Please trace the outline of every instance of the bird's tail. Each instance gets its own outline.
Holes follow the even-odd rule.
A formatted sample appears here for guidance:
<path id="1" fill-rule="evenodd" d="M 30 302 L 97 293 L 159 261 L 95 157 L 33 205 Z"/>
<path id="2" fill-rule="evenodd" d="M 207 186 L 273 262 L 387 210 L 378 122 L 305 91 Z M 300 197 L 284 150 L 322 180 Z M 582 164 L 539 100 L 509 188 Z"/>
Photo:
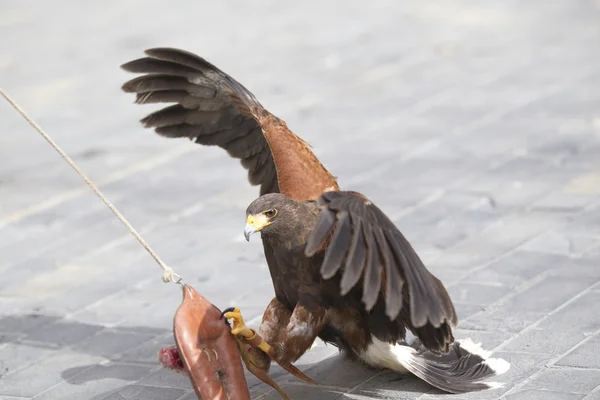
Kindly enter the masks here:
<path id="1" fill-rule="evenodd" d="M 440 356 L 436 355 L 430 352 L 421 345 L 418 339 L 410 345 L 404 344 L 391 345 L 374 338 L 373 342 L 360 357 L 365 362 L 373 366 L 387 368 L 402 373 L 409 372 L 433 386 L 446 392 L 453 393 L 465 393 L 500 388 L 502 384 L 495 382 L 486 382 L 482 380 L 503 374 L 510 368 L 510 364 L 505 360 L 498 358 L 490 358 L 490 353 L 482 349 L 481 345 L 468 339 L 459 342 L 455 341 L 451 346 L 450 353 Z"/>

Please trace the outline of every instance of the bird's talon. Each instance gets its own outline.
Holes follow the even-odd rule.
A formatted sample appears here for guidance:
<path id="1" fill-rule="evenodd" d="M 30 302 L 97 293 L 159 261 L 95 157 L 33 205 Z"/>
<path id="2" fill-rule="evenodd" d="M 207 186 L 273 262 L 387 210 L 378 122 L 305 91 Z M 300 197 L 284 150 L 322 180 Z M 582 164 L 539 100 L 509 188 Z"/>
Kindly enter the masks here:
<path id="1" fill-rule="evenodd" d="M 235 336 L 241 336 L 247 340 L 251 339 L 256 335 L 254 331 L 250 329 L 246 326 L 241 313 L 240 309 L 236 307 L 230 307 L 223 311 L 221 315 L 225 318 L 233 320 L 233 326 L 231 330 L 231 334 Z"/>
<path id="2" fill-rule="evenodd" d="M 221 312 L 220 319 L 223 319 L 225 316 L 225 314 L 230 313 L 234 311 L 235 311 L 235 307 L 228 307 L 230 308 L 226 308 L 222 313 Z"/>

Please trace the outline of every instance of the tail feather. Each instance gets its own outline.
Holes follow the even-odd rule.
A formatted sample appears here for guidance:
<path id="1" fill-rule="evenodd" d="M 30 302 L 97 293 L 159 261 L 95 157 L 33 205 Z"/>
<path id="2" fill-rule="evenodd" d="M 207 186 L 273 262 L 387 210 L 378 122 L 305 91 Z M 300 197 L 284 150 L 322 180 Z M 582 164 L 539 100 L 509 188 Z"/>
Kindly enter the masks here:
<path id="1" fill-rule="evenodd" d="M 483 380 L 503 374 L 510 368 L 510 364 L 503 359 L 495 358 L 489 358 L 490 353 L 483 350 L 480 345 L 468 340 L 453 343 L 449 353 L 438 356 L 425 349 L 418 341 L 410 346 L 406 344 L 389 345 L 374 338 L 373 342 L 361 357 L 368 364 L 391 369 L 403 373 L 407 371 L 435 387 L 450 393 L 465 393 L 499 388 L 503 385 L 495 382 L 487 382 Z"/>

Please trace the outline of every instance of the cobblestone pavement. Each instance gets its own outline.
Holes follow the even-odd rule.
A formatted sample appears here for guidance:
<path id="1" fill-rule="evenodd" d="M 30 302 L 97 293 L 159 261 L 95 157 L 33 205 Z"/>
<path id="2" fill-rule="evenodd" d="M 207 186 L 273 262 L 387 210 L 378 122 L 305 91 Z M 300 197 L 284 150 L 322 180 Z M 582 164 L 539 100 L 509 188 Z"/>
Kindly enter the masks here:
<path id="1" fill-rule="evenodd" d="M 452 294 L 461 318 L 457 338 L 474 337 L 512 364 L 503 389 L 464 396 L 444 396 L 415 379 L 367 369 L 339 358 L 331 348 L 319 344 L 298 363 L 323 386 L 307 387 L 274 369 L 292 399 L 600 399 L 600 90 L 600 2 L 596 0 L 418 1 L 318 2 L 149 0 L 55 1 L 3 0 L 0 4 L 0 83 L 90 175 L 170 265 L 219 307 L 239 305 L 254 325 L 273 293 L 259 241 L 243 241 L 244 209 L 257 194 L 238 163 L 219 149 L 159 138 L 136 123 L 150 108 L 132 105 L 132 97 L 120 92 L 120 85 L 130 77 L 117 67 L 154 46 L 177 46 L 203 55 L 249 87 L 266 106 L 315 147 L 315 151 L 344 187 L 365 192 L 391 216 Z M 162 399 L 195 399 L 187 379 L 160 369 L 155 356 L 159 347 L 172 343 L 170 327 L 182 294 L 175 286 L 162 284 L 158 267 L 57 154 L 4 101 L 0 104 L 0 399 Z M 249 377 L 255 399 L 278 399 L 276 395 Z"/>

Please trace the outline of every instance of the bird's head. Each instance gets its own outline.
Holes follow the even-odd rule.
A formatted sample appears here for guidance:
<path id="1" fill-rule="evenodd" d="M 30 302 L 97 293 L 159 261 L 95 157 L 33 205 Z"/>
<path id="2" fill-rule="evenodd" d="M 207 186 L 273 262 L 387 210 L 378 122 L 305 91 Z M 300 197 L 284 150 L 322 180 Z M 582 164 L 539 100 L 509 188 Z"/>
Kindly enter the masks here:
<path id="1" fill-rule="evenodd" d="M 249 241 L 251 235 L 257 232 L 261 232 L 263 236 L 275 234 L 282 235 L 293 227 L 297 216 L 300 203 L 282 194 L 276 193 L 270 193 L 262 196 L 252 202 L 248 207 L 246 211 L 247 218 L 244 233 L 246 240 Z"/>

